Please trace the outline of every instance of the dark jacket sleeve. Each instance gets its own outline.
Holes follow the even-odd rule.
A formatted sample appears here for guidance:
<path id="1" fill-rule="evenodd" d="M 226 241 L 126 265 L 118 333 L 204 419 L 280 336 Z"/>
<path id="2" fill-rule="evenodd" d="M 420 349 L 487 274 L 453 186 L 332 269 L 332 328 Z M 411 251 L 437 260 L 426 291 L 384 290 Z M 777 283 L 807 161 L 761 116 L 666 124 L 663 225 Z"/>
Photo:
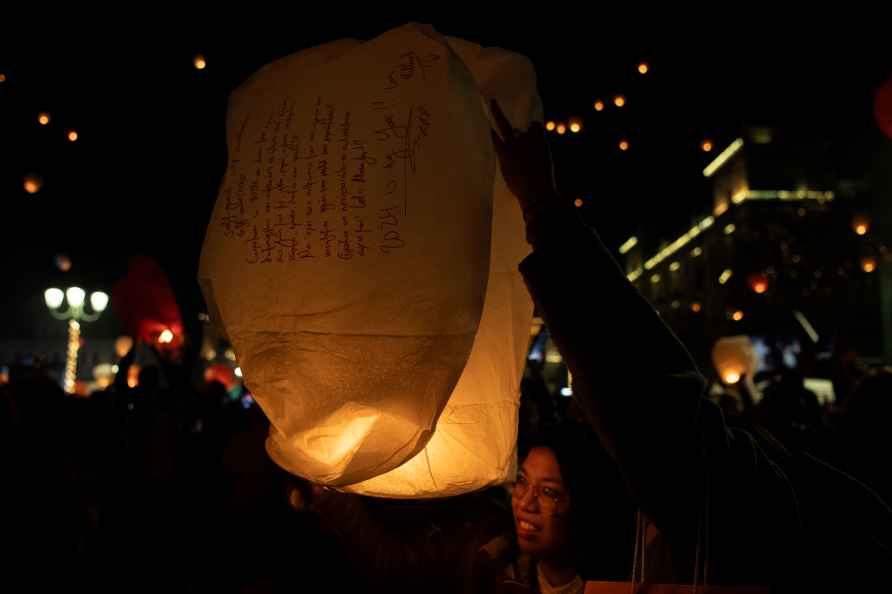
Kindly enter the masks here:
<path id="1" fill-rule="evenodd" d="M 741 541 L 726 557 L 748 575 L 765 574 L 746 563 L 764 564 L 772 546 L 764 543 L 774 530 L 775 540 L 786 540 L 796 529 L 795 499 L 785 476 L 747 433 L 727 429 L 718 406 L 704 398 L 706 383 L 688 353 L 658 315 L 627 279 L 592 229 L 585 226 L 573 210 L 555 210 L 541 215 L 533 232 L 527 231 L 535 250 L 519 266 L 539 311 L 573 376 L 574 395 L 610 453 L 615 458 L 638 505 L 665 535 L 667 540 L 683 558 L 692 557 L 709 492 L 711 532 Z M 758 540 L 758 559 L 744 548 Z M 733 580 L 738 568 L 728 567 L 722 572 Z M 713 556 L 712 566 L 724 564 Z"/>

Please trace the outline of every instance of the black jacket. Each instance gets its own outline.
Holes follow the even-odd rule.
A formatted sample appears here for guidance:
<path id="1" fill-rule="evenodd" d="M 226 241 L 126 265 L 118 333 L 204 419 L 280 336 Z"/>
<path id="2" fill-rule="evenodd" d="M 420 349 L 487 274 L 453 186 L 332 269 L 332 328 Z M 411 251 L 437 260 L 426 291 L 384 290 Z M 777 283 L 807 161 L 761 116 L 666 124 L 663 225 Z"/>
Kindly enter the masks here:
<path id="1" fill-rule="evenodd" d="M 572 374 L 575 395 L 607 449 L 617 460 L 631 493 L 646 516 L 656 524 L 669 551 L 678 581 L 691 583 L 699 532 L 709 583 L 719 585 L 773 585 L 777 591 L 806 591 L 812 584 L 823 589 L 836 582 L 847 583 L 850 592 L 854 582 L 879 585 L 891 567 L 892 512 L 872 491 L 840 472 L 808 456 L 766 451 L 752 433 L 727 427 L 719 407 L 704 397 L 706 384 L 689 355 L 656 312 L 631 285 L 594 232 L 583 224 L 572 208 L 545 212 L 528 225 L 528 236 L 535 249 L 519 266 L 532 296 Z"/>

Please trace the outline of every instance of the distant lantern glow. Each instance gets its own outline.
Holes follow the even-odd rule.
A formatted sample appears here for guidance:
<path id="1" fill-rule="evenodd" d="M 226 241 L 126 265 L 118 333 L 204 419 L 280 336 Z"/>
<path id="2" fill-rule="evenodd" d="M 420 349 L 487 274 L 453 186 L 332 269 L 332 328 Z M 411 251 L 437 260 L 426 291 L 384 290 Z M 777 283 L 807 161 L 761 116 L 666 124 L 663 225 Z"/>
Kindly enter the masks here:
<path id="1" fill-rule="evenodd" d="M 629 148 L 629 142 L 625 140 L 621 140 L 618 145 L 620 150 L 623 151 L 627 151 Z"/>
<path id="2" fill-rule="evenodd" d="M 653 274 L 650 279 L 651 283 L 653 284 L 657 284 L 661 281 L 661 277 L 660 274 Z"/>
<path id="3" fill-rule="evenodd" d="M 569 128 L 572 133 L 578 133 L 581 131 L 582 127 L 581 122 L 577 121 L 571 121 Z"/>
<path id="4" fill-rule="evenodd" d="M 645 62 L 640 62 L 637 68 L 639 73 L 643 75 L 648 73 L 649 71 L 649 65 Z"/>
<path id="5" fill-rule="evenodd" d="M 680 268 L 680 263 L 677 261 L 673 261 L 670 265 L 670 271 L 675 272 L 677 272 Z"/>
<path id="6" fill-rule="evenodd" d="M 704 152 L 711 152 L 714 147 L 713 142 L 707 139 L 702 141 L 701 146 L 701 150 Z"/>
<path id="7" fill-rule="evenodd" d="M 6 82 L 6 75 L 2 73 L 0 73 L 0 83 Z"/>
<path id="8" fill-rule="evenodd" d="M 690 307 L 692 312 L 697 313 L 701 312 L 702 306 L 700 303 L 696 301 L 692 303 Z"/>
<path id="9" fill-rule="evenodd" d="M 566 125 L 563 123 L 559 123 L 556 127 L 556 132 L 560 135 L 562 135 L 566 133 L 567 129 Z"/>
<path id="10" fill-rule="evenodd" d="M 50 122 L 50 114 L 44 112 L 39 114 L 38 119 L 39 124 L 44 125 L 48 125 Z"/>
<path id="11" fill-rule="evenodd" d="M 752 288 L 755 293 L 760 294 L 764 294 L 767 290 L 768 287 L 767 282 L 760 280 L 754 283 Z"/>
<path id="12" fill-rule="evenodd" d="M 864 236 L 868 233 L 870 226 L 869 220 L 865 217 L 860 215 L 853 218 L 852 223 L 852 227 L 855 233 L 860 236 Z"/>
<path id="13" fill-rule="evenodd" d="M 67 137 L 70 142 L 74 142 L 78 140 L 78 134 L 76 131 L 72 130 L 68 132 Z"/>
<path id="14" fill-rule="evenodd" d="M 205 58 L 201 55 L 196 55 L 193 60 L 193 64 L 196 69 L 201 70 L 205 69 L 207 65 Z"/>
<path id="15" fill-rule="evenodd" d="M 556 127 L 556 125 L 554 121 L 548 121 L 545 126 L 547 131 L 554 131 Z"/>
<path id="16" fill-rule="evenodd" d="M 693 249 L 692 249 L 690 253 L 691 257 L 699 257 L 702 253 L 702 248 L 698 246 Z"/>
<path id="17" fill-rule="evenodd" d="M 861 260 L 861 266 L 862 270 L 866 273 L 873 273 L 876 269 L 876 261 L 872 258 L 868 257 Z"/>
<path id="18" fill-rule="evenodd" d="M 726 284 L 731 277 L 733 273 L 731 269 L 725 269 L 719 277 L 718 282 L 722 285 Z"/>
<path id="19" fill-rule="evenodd" d="M 580 198 L 576 198 L 574 201 L 574 203 L 575 207 L 579 208 L 583 206 L 583 200 Z"/>
<path id="20" fill-rule="evenodd" d="M 162 344 L 168 344 L 172 342 L 174 338 L 174 335 L 172 331 L 168 329 L 164 329 L 161 333 L 158 338 L 158 342 Z"/>
<path id="21" fill-rule="evenodd" d="M 734 233 L 736 230 L 736 225 L 732 223 L 730 223 L 724 227 L 724 232 L 726 235 L 730 235 Z"/>
<path id="22" fill-rule="evenodd" d="M 599 112 L 604 110 L 605 106 L 604 102 L 599 100 L 594 103 L 594 109 Z"/>
<path id="23" fill-rule="evenodd" d="M 615 106 L 617 107 L 621 107 L 625 106 L 626 102 L 626 98 L 622 95 L 616 95 L 613 101 Z"/>
<path id="24" fill-rule="evenodd" d="M 67 272 L 71 270 L 72 266 L 72 262 L 70 258 L 65 254 L 57 254 L 54 259 L 54 262 L 58 269 L 63 272 Z"/>
<path id="25" fill-rule="evenodd" d="M 43 183 L 41 178 L 35 174 L 30 174 L 25 177 L 24 181 L 23 186 L 26 192 L 30 194 L 36 194 L 41 188 Z"/>
<path id="26" fill-rule="evenodd" d="M 732 315 L 732 319 L 735 321 L 741 321 L 744 317 L 744 312 L 740 310 L 735 310 Z"/>

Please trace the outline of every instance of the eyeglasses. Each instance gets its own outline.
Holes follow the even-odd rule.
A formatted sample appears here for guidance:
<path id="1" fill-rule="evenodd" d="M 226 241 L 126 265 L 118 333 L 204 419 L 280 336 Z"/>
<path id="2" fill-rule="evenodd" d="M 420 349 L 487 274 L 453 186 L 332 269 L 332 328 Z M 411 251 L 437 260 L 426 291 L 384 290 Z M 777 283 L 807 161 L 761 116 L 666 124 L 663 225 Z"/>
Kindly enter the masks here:
<path id="1" fill-rule="evenodd" d="M 519 499 L 524 499 L 528 493 L 532 492 L 543 512 L 550 513 L 557 511 L 560 507 L 565 505 L 568 501 L 568 495 L 558 490 L 532 483 L 526 476 L 519 474 L 512 490 L 512 498 Z"/>

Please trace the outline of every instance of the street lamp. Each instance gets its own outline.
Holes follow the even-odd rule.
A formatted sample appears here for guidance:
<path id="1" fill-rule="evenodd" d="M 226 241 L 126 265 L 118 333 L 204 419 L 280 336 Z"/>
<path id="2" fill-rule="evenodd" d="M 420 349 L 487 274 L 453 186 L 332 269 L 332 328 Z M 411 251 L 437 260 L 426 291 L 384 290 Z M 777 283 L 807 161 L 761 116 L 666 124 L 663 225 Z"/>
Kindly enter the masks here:
<path id="1" fill-rule="evenodd" d="M 91 322 L 97 320 L 108 305 L 109 297 L 106 293 L 98 291 L 90 295 L 91 314 L 85 310 L 86 293 L 81 287 L 68 287 L 65 292 L 58 288 L 49 288 L 44 293 L 45 302 L 50 312 L 55 318 L 68 321 L 68 346 L 66 368 L 64 379 L 64 391 L 72 395 L 75 391 L 78 352 L 80 345 L 80 322 Z M 67 298 L 68 307 L 64 312 L 60 309 Z"/>

